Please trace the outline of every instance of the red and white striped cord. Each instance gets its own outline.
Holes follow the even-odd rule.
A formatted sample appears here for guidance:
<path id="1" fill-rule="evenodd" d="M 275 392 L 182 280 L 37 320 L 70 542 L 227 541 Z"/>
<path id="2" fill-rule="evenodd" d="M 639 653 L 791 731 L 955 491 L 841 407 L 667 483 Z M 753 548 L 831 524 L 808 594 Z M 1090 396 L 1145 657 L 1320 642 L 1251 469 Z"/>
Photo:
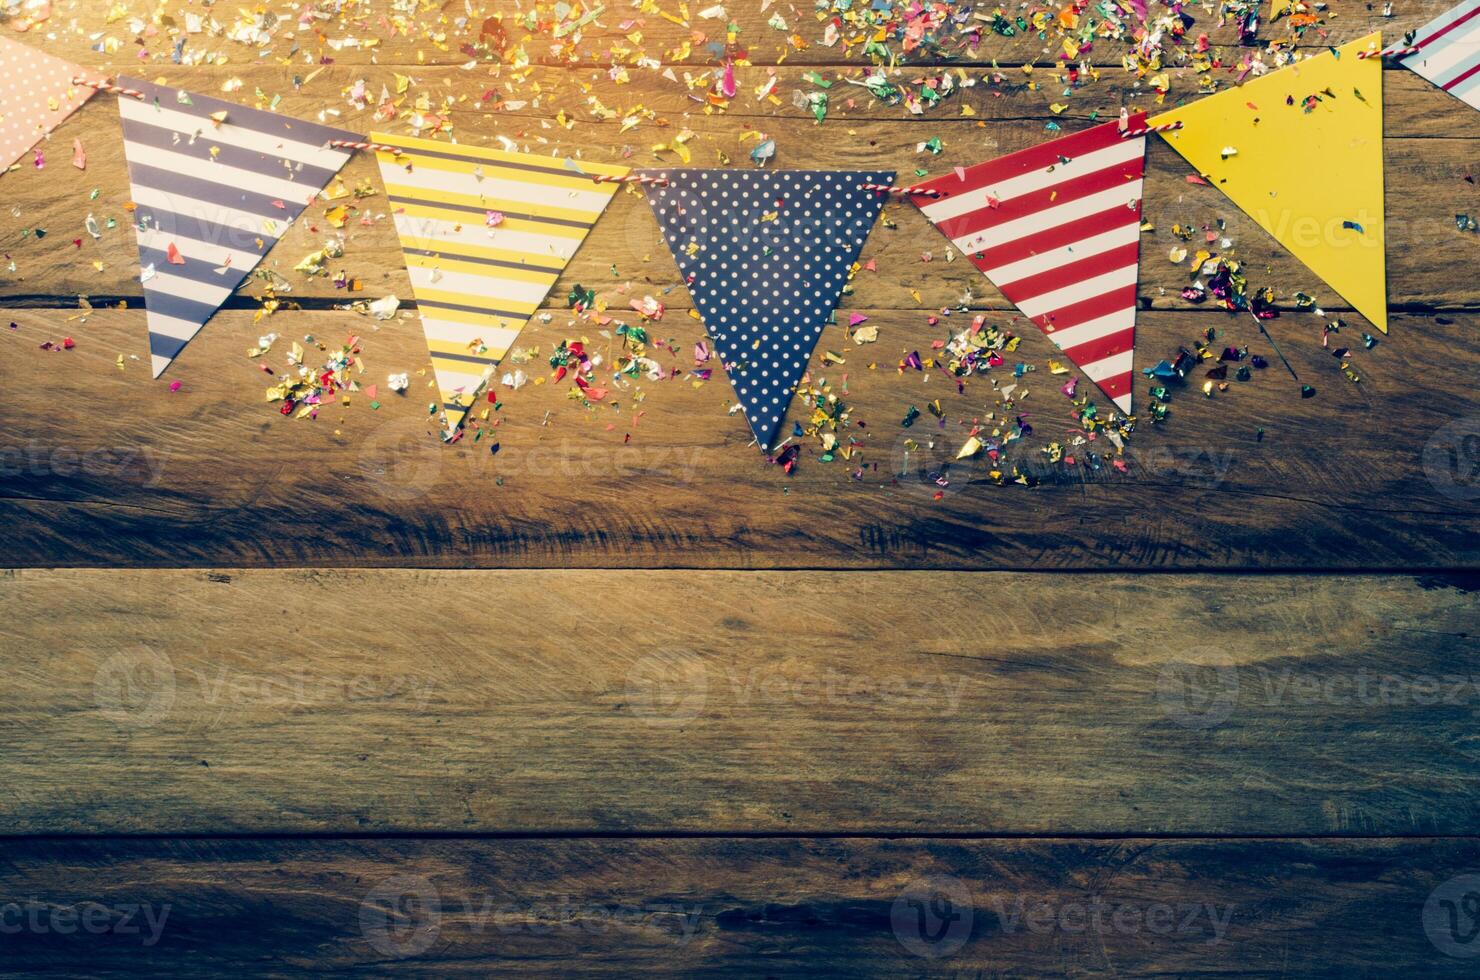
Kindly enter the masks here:
<path id="1" fill-rule="evenodd" d="M 1419 52 L 1420 48 L 1415 46 L 1402 46 L 1376 51 L 1369 50 L 1360 52 L 1355 56 L 1359 59 L 1367 59 L 1375 57 L 1404 57 Z"/>
<path id="2" fill-rule="evenodd" d="M 898 187 L 886 184 L 870 183 L 864 183 L 859 186 L 863 189 L 897 196 L 916 195 L 937 198 L 944 196 L 942 191 L 926 188 L 918 185 L 903 187 Z"/>
<path id="3" fill-rule="evenodd" d="M 397 155 L 402 155 L 402 149 L 395 146 L 365 141 L 332 140 L 327 144 L 331 147 L 358 150 L 367 150 L 381 152 L 387 152 Z"/>
<path id="4" fill-rule="evenodd" d="M 612 175 L 594 175 L 590 178 L 596 183 L 625 183 L 649 186 L 660 186 L 665 187 L 669 185 L 668 178 L 659 176 L 629 174 L 620 176 Z"/>
<path id="5" fill-rule="evenodd" d="M 1122 138 L 1133 138 L 1155 133 L 1162 133 L 1181 129 L 1184 125 L 1184 121 L 1178 120 L 1171 122 L 1152 126 L 1148 126 L 1135 129 L 1123 129 L 1120 134 Z"/>
<path id="6" fill-rule="evenodd" d="M 119 86 L 108 79 L 89 79 L 78 76 L 72 79 L 72 84 L 89 87 L 99 91 L 107 92 L 123 96 L 127 96 L 142 100 L 148 98 L 144 92 Z"/>

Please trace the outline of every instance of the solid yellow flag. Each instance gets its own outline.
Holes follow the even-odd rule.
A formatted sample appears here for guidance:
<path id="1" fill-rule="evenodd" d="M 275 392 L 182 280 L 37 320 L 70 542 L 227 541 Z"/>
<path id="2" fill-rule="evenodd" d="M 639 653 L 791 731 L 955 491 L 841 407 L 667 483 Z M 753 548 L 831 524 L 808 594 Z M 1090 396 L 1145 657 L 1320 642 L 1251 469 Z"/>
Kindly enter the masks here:
<path id="1" fill-rule="evenodd" d="M 1383 332 L 1387 331 L 1383 190 L 1381 58 L 1358 59 L 1359 50 L 1381 50 L 1380 34 L 1373 34 L 1149 120 L 1153 126 L 1181 120 L 1184 128 L 1162 134 L 1199 172 Z"/>

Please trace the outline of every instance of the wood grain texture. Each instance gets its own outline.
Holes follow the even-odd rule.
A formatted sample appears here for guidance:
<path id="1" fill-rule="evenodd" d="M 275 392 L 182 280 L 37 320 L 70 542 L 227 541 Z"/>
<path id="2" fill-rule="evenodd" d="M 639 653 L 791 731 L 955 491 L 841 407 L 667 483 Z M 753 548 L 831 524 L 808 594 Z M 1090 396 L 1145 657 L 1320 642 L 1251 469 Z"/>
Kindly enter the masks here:
<path id="1" fill-rule="evenodd" d="M 996 487 L 980 462 L 949 463 L 969 425 L 997 407 L 988 380 L 959 391 L 937 372 L 899 373 L 896 361 L 946 338 L 966 315 L 926 320 L 949 306 L 1012 322 L 1010 307 L 909 205 L 891 205 L 864 253 L 878 264 L 841 306 L 870 315 L 881 342 L 855 348 L 839 327 L 826 330 L 811 374 L 846 393 L 860 456 L 828 465 L 810 447 L 791 478 L 757 460 L 723 379 L 644 383 L 591 407 L 549 383 L 511 392 L 485 441 L 440 447 L 425 416 L 427 360 L 413 304 L 385 325 L 330 306 L 410 290 L 381 195 L 343 232 L 354 297 L 291 268 L 331 234 L 317 205 L 264 262 L 295 308 L 255 321 L 266 281 L 253 279 L 175 363 L 179 393 L 148 380 L 126 174 L 113 100 L 97 98 L 53 134 L 47 167 L 0 175 L 0 479 L 0 819 L 0 974 L 97 976 L 263 974 L 594 976 L 1474 975 L 1464 900 L 1480 880 L 1474 678 L 1480 403 L 1475 393 L 1479 239 L 1455 231 L 1455 214 L 1480 214 L 1473 182 L 1480 116 L 1396 67 L 1384 73 L 1389 284 L 1395 331 L 1343 380 L 1312 315 L 1289 312 L 1270 326 L 1315 399 L 1272 368 L 1210 400 L 1180 389 L 1167 424 L 1141 427 L 1116 470 L 1044 459 L 1074 433 L 1042 336 L 1024 329 L 1019 405 L 1037 430 L 1008 456 L 1041 485 Z M 765 22 L 776 12 L 809 41 L 822 32 L 807 4 L 735 4 L 722 19 L 612 5 L 572 48 L 529 37 L 525 72 L 474 43 L 483 19 L 508 3 L 351 2 L 292 10 L 262 48 L 181 30 L 180 9 L 56 4 L 52 21 L 20 38 L 109 74 L 131 73 L 245 102 L 260 88 L 285 112 L 368 132 L 374 124 L 343 97 L 354 82 L 463 96 L 449 114 L 459 140 L 648 165 L 676 162 L 652 147 L 688 133 L 695 166 L 745 165 L 752 130 L 777 140 L 776 166 L 949 171 L 1150 102 L 1109 41 L 1081 53 L 1100 78 L 1069 92 L 1057 36 L 988 36 L 950 70 L 977 83 L 921 117 L 865 97 L 863 60 L 815 43 L 798 49 Z M 1173 223 L 1226 234 L 1254 285 L 1310 293 L 1349 323 L 1332 345 L 1359 348 L 1363 321 L 1211 187 L 1194 186 L 1172 148 L 1150 140 L 1137 366 L 1206 335 L 1271 356 L 1248 322 L 1181 300 L 1188 270 L 1167 261 Z M 654 329 L 680 369 L 701 332 L 643 199 L 619 195 L 525 337 L 533 376 L 562 337 L 612 345 L 562 308 L 572 285 L 595 286 L 618 309 L 651 292 L 671 307 Z M 286 420 L 260 398 L 269 378 L 243 352 L 267 330 L 315 348 L 357 334 L 383 406 L 358 396 L 314 422 Z M 1300 44 L 1311 51 L 1382 28 L 1390 44 L 1452 2 L 1337 3 Z M 729 22 L 748 58 L 724 112 L 700 105 Z M 815 68 L 834 85 L 823 127 L 789 101 Z M 587 94 L 654 116 L 628 133 L 589 114 Z M 1197 8 L 1194 26 L 1235 61 L 1234 27 Z M 1171 59 L 1171 100 L 1192 97 L 1198 74 Z M 906 84 L 943 70 L 934 56 L 890 71 Z M 373 161 L 361 154 L 343 176 L 380 187 Z M 82 229 L 87 212 L 120 222 L 95 242 Z M 946 421 L 899 422 L 939 398 Z M 412 373 L 406 397 L 385 393 L 387 373 Z M 1073 574 L 876 569 L 1077 569 Z M 74 138 L 86 145 L 88 170 L 67 165 Z M 1266 17 L 1264 40 L 1285 36 L 1287 22 Z M 1312 574 L 1189 574 L 1242 568 Z M 753 95 L 773 75 L 779 105 Z"/>
<path id="2" fill-rule="evenodd" d="M 469 66 L 469 71 L 494 72 L 502 59 L 498 44 L 490 51 L 482 35 L 485 18 L 502 15 L 509 49 L 518 43 L 531 63 L 556 66 L 635 65 L 641 57 L 688 66 L 712 66 L 731 26 L 737 34 L 736 52 L 759 64 L 831 65 L 868 63 L 859 53 L 821 44 L 825 15 L 804 4 L 727 4 L 723 16 L 700 16 L 697 4 L 659 3 L 656 10 L 643 11 L 633 4 L 603 5 L 605 14 L 579 32 L 579 44 L 561 43 L 548 27 L 533 35 L 514 26 L 518 13 L 505 3 L 393 3 L 388 0 L 363 0 L 316 12 L 310 23 L 297 23 L 299 7 L 274 12 L 273 38 L 259 45 L 225 39 L 218 28 L 187 34 L 182 11 L 142 8 L 126 19 L 110 16 L 117 7 L 71 7 L 19 39 L 47 46 L 80 63 L 111 71 L 146 73 L 170 67 L 176 45 L 183 42 L 182 58 L 199 67 L 226 75 L 257 63 L 306 74 L 319 64 L 420 66 L 437 65 Z M 1423 24 L 1450 5 L 1444 0 L 1410 0 L 1385 17 L 1380 5 L 1337 0 L 1324 9 L 1323 23 L 1307 32 L 1299 46 L 1312 48 L 1349 41 L 1379 29 L 1395 44 L 1403 32 Z M 942 54 L 946 62 L 974 66 L 1036 62 L 1047 67 L 1064 60 L 1061 38 L 1020 30 L 1008 38 L 985 29 L 980 45 L 952 44 Z M 1193 20 L 1184 45 L 1205 32 L 1213 44 L 1228 47 L 1231 62 L 1239 55 L 1237 26 L 1200 8 L 1186 8 Z M 1119 68 L 1126 44 L 1099 40 L 1076 59 L 1090 65 Z M 892 45 L 896 57 L 905 56 L 904 74 L 942 61 L 942 56 L 906 55 L 899 44 Z M 1261 38 L 1288 39 L 1287 21 L 1265 16 Z M 208 11 L 221 26 L 234 25 L 235 12 Z M 858 44 L 865 32 L 847 29 L 843 35 Z M 785 17 L 786 31 L 768 23 L 777 13 Z M 1178 54 L 1170 53 L 1165 67 L 1183 64 Z M 1087 11 L 1084 19 L 1098 22 L 1098 12 Z M 800 48 L 789 39 L 794 33 L 806 43 Z M 99 39 L 112 43 L 98 52 Z M 1022 11 L 1007 11 L 1014 20 Z"/>
<path id="3" fill-rule="evenodd" d="M 1472 977 L 1471 949 L 1448 939 L 1443 901 L 1464 888 L 1450 883 L 1480 866 L 1480 847 L 1472 840 L 1101 841 L 1097 840 L 249 840 L 15 841 L 0 844 L 0 896 L 19 896 L 2 940 L 7 972 L 201 976 L 234 973 L 453 976 L 1025 976 L 1376 976 L 1399 964 L 1411 976 Z"/>
<path id="4" fill-rule="evenodd" d="M 96 99 L 56 134 L 87 138 L 89 170 L 58 166 L 3 177 L 16 202 L 5 222 L 16 273 L 0 277 L 15 324 L 0 375 L 12 397 L 0 404 L 6 485 L 0 512 L 14 529 L 10 564 L 336 564 L 870 567 L 1453 567 L 1473 562 L 1475 394 L 1456 380 L 1473 375 L 1475 279 L 1456 273 L 1480 246 L 1454 229 L 1454 213 L 1480 210 L 1467 175 L 1480 121 L 1407 71 L 1387 71 L 1390 302 L 1400 315 L 1394 334 L 1357 364 L 1363 383 L 1351 386 L 1316 342 L 1323 319 L 1295 313 L 1273 327 L 1318 398 L 1302 402 L 1276 368 L 1211 404 L 1183 395 L 1163 433 L 1143 430 L 1131 447 L 1127 476 L 1046 464 L 1040 450 L 1071 433 L 1048 375 L 1028 376 L 1037 397 L 1024 403 L 1041 435 L 1015 448 L 1011 461 L 1049 485 L 1028 495 L 989 488 L 986 466 L 963 465 L 939 502 L 929 474 L 942 471 L 970 423 L 994 407 L 991 392 L 892 372 L 900 356 L 944 340 L 961 318 L 927 323 L 947 305 L 1017 319 L 998 292 L 965 261 L 946 262 L 946 243 L 910 205 L 893 205 L 863 254 L 881 270 L 860 276 L 842 309 L 868 313 L 882 329 L 880 345 L 850 351 L 841 330 L 824 334 L 813 375 L 848 385 L 863 465 L 807 466 L 792 480 L 759 464 L 732 416 L 724 377 L 696 390 L 683 381 L 647 387 L 597 409 L 581 408 L 551 386 L 508 397 L 499 458 L 470 445 L 439 453 L 421 421 L 420 387 L 374 416 L 353 408 L 339 431 L 290 426 L 259 403 L 262 375 L 240 352 L 267 329 L 292 337 L 364 334 L 373 369 L 424 371 L 428 363 L 409 301 L 402 321 L 382 327 L 323 306 L 410 290 L 382 199 L 368 198 L 370 225 L 350 224 L 342 267 L 365 286 L 353 296 L 290 268 L 331 233 L 316 207 L 264 263 L 293 289 L 282 297 L 318 308 L 252 324 L 245 308 L 218 315 L 171 368 L 188 392 L 172 401 L 140 371 L 117 373 L 112 357 L 143 352 L 142 313 L 31 312 L 91 295 L 97 303 L 141 304 L 126 221 L 95 243 L 80 230 L 83 202 L 99 216 L 124 216 L 128 192 L 114 107 Z M 459 138 L 478 144 L 506 134 L 564 153 L 592 146 L 614 160 L 629 140 L 634 163 L 656 162 L 645 147 L 688 128 L 697 165 L 745 159 L 741 131 L 762 127 L 778 141 L 781 165 L 944 169 L 1041 141 L 1052 87 L 966 90 L 982 118 L 914 117 L 859 96 L 820 129 L 787 104 L 775 118 L 740 103 L 726 115 L 700 113 L 674 83 L 618 86 L 664 118 L 623 137 L 614 123 L 581 122 L 569 133 L 527 112 L 455 110 Z M 1188 270 L 1167 261 L 1173 224 L 1224 230 L 1254 284 L 1314 294 L 1349 323 L 1333 346 L 1358 346 L 1365 323 L 1210 187 L 1191 186 L 1176 152 L 1152 140 L 1141 290 L 1143 306 L 1137 360 L 1145 367 L 1211 328 L 1274 359 L 1248 323 L 1180 298 Z M 523 338 L 544 351 L 565 336 L 591 334 L 560 308 L 572 285 L 596 286 L 617 310 L 644 293 L 661 295 L 672 311 L 654 330 L 682 350 L 701 335 L 646 203 L 634 192 L 616 200 Z M 394 68 L 330 65 L 294 93 L 270 66 L 239 66 L 244 89 L 283 94 L 282 111 L 313 116 L 358 76 L 393 85 Z M 545 68 L 528 79 L 555 103 L 580 102 L 580 85 L 600 84 L 601 72 Z M 904 413 L 938 397 L 951 415 L 943 431 L 907 455 Z M 1116 71 L 1091 88 L 1101 119 L 1140 97 Z M 434 66 L 416 72 L 425 89 L 473 92 L 468 71 Z M 222 80 L 216 68 L 158 66 L 158 74 L 182 85 Z M 800 67 L 741 69 L 742 92 L 774 69 L 784 88 L 804 84 Z M 1022 321 L 1024 360 L 1042 370 L 1054 349 Z M 41 340 L 76 332 L 83 351 L 59 357 L 36 350 Z M 361 156 L 346 169 L 347 182 L 379 184 L 372 161 Z M 946 142 L 940 158 L 915 152 L 918 141 L 940 133 Z M 1091 104 L 1071 101 L 1064 127 L 1087 124 Z M 255 309 L 265 284 L 257 280 L 233 305 Z M 847 353 L 850 364 L 823 369 L 825 350 Z"/>
<path id="5" fill-rule="evenodd" d="M 414 318 L 382 325 L 350 313 L 288 312 L 258 324 L 247 311 L 220 313 L 178 361 L 179 393 L 149 379 L 141 361 L 118 371 L 115 357 L 144 349 L 142 311 L 0 311 L 19 327 L 0 338 L 9 353 L 0 363 L 0 444 L 6 565 L 286 565 L 631 567 L 1272 568 L 1435 568 L 1472 566 L 1477 556 L 1476 393 L 1459 379 L 1475 374 L 1474 316 L 1396 317 L 1392 337 L 1358 360 L 1361 384 L 1348 383 L 1319 341 L 1320 318 L 1291 315 L 1270 325 L 1298 371 L 1320 394 L 1305 401 L 1246 318 L 1142 313 L 1138 341 L 1142 364 L 1168 357 L 1215 325 L 1221 343 L 1250 343 L 1274 364 L 1210 400 L 1190 386 L 1175 393 L 1168 422 L 1138 430 L 1126 449 L 1124 474 L 1104 463 L 1090 471 L 1083 450 L 1112 451 L 1103 441 L 1077 448 L 1077 465 L 1049 462 L 1043 447 L 1078 430 L 1046 364 L 1052 348 L 1042 336 L 1026 335 L 1017 356 L 1039 367 L 1015 393 L 1036 434 L 1010 447 L 1007 457 L 1042 484 L 995 486 L 987 460 L 951 461 L 973 421 L 1000 407 L 988 383 L 974 380 L 962 394 L 939 372 L 898 372 L 899 358 L 948 337 L 959 316 L 928 328 L 921 314 L 864 309 L 881 331 L 878 344 L 853 348 L 839 326 L 824 330 L 812 372 L 847 394 L 860 451 L 852 462 L 821 463 L 814 439 L 794 476 L 764 463 L 731 406 L 727 380 L 645 382 L 592 407 L 569 400 L 569 384 L 506 389 L 498 427 L 481 442 L 441 446 L 428 419 L 424 342 Z M 261 395 L 271 379 L 244 353 L 268 329 L 337 346 L 351 333 L 362 336 L 367 382 L 381 384 L 380 411 L 361 396 L 313 421 L 285 419 Z M 589 336 L 611 357 L 611 343 L 562 317 L 531 327 L 524 341 L 544 352 L 526 367 L 534 375 L 561 337 Z M 687 371 L 698 324 L 672 314 L 658 325 L 678 353 L 662 361 Z M 388 372 L 411 371 L 414 388 L 403 397 L 384 391 Z M 42 351 L 40 342 L 75 336 L 72 352 Z M 909 429 L 900 424 L 911 404 L 924 418 Z M 923 410 L 940 398 L 944 424 Z M 847 363 L 822 364 L 829 349 Z"/>
<path id="6" fill-rule="evenodd" d="M 7 681 L 0 705 L 9 750 L 0 761 L 0 810 L 9 833 L 398 832 L 856 832 L 1023 834 L 1472 834 L 1480 821 L 1472 727 L 1480 692 L 1471 668 L 1479 627 L 1473 580 L 1397 577 L 1078 576 L 937 573 L 13 571 L 0 576 L 0 642 Z"/>

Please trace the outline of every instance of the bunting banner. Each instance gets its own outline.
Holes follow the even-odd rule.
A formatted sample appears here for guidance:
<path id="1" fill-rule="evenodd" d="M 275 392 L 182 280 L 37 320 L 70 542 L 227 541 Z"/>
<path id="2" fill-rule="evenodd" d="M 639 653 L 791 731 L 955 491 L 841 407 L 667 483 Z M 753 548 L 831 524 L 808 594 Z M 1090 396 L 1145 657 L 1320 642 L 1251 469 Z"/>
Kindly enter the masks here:
<path id="1" fill-rule="evenodd" d="M 1382 63 L 1378 57 L 1358 58 L 1359 52 L 1381 48 L 1380 34 L 1372 34 L 1151 119 L 1152 127 L 1181 122 L 1182 128 L 1161 134 L 1198 172 L 1378 328 L 1387 332 L 1384 214 Z"/>
<path id="2" fill-rule="evenodd" d="M 537 310 L 617 191 L 617 182 L 596 182 L 593 177 L 625 177 L 629 168 L 372 132 L 382 174 L 440 392 L 448 435 L 456 431 L 483 385 Z"/>
<path id="3" fill-rule="evenodd" d="M 360 139 L 351 133 L 136 79 L 119 79 L 119 85 L 143 92 L 145 99 L 119 96 L 125 151 L 131 181 L 153 375 L 158 378 L 346 162 L 351 150 L 328 148 L 328 141 Z"/>
<path id="4" fill-rule="evenodd" d="M 31 46 L 0 37 L 0 77 L 5 81 L 0 87 L 0 172 L 6 170 L 42 140 L 95 92 L 92 87 L 75 85 L 72 81 L 84 72 L 80 66 L 45 53 Z"/>
<path id="5" fill-rule="evenodd" d="M 1145 151 L 1144 114 L 1128 118 L 1128 136 L 1117 122 L 1107 123 L 916 185 L 939 196 L 911 195 L 938 229 L 1122 411 L 1131 412 L 1141 208 Z"/>
<path id="6" fill-rule="evenodd" d="M 1473 108 L 1480 109 L 1480 0 L 1465 0 L 1415 31 L 1410 47 L 1415 50 L 1396 56 L 1395 60 L 1438 87 L 1462 100 Z"/>
<path id="7" fill-rule="evenodd" d="M 708 335 L 712 338 L 755 437 L 763 450 L 773 447 L 793 395 L 882 206 L 884 195 L 863 185 L 891 185 L 894 172 L 675 169 L 638 171 L 640 176 L 658 181 L 647 188 L 647 197 Z"/>

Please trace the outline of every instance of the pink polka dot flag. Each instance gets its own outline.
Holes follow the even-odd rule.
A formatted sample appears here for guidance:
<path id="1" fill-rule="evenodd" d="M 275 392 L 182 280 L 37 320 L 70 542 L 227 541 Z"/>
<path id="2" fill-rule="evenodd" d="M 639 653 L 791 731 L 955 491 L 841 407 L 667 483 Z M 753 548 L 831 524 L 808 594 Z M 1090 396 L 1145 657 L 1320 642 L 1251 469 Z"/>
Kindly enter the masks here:
<path id="1" fill-rule="evenodd" d="M 31 46 L 0 37 L 0 170 L 8 168 L 26 154 L 93 94 L 94 89 L 73 84 L 73 79 L 84 73 L 78 65 L 45 53 Z"/>

